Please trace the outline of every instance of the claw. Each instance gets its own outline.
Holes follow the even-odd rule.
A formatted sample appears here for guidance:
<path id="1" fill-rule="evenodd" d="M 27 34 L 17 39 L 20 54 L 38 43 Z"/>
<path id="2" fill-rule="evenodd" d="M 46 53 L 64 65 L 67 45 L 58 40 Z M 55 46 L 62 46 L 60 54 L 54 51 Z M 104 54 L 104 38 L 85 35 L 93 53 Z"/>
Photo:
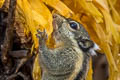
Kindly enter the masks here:
<path id="1" fill-rule="evenodd" d="M 36 34 L 36 37 L 39 38 L 40 38 L 40 35 Z"/>
<path id="2" fill-rule="evenodd" d="M 46 40 L 47 40 L 48 36 L 46 33 L 46 32 L 45 28 L 42 33 L 40 30 L 37 30 L 38 34 L 35 35 L 40 39 L 40 38 Z"/>
<path id="3" fill-rule="evenodd" d="M 38 34 L 41 34 L 42 32 L 43 31 L 37 30 Z"/>
<path id="4" fill-rule="evenodd" d="M 46 33 L 46 39 L 48 39 L 48 35 Z"/>
<path id="5" fill-rule="evenodd" d="M 45 41 L 48 37 L 48 34 L 47 36 L 46 31 L 44 28 L 44 35 Z"/>
<path id="6" fill-rule="evenodd" d="M 45 28 L 43 32 L 46 33 L 46 29 Z"/>
<path id="7" fill-rule="evenodd" d="M 38 33 L 36 35 L 37 38 L 40 38 L 42 33 L 44 33 L 39 30 L 37 30 Z"/>

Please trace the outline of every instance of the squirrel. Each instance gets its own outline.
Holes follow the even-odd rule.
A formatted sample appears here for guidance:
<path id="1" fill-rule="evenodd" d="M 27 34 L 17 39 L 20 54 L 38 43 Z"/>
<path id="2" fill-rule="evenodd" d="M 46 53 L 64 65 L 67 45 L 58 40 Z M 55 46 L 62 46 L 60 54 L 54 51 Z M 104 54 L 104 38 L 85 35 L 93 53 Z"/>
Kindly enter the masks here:
<path id="1" fill-rule="evenodd" d="M 46 45 L 46 41 L 48 37 L 45 30 L 43 32 L 39 30 L 38 31 L 37 36 L 39 39 L 39 60 L 40 66 L 42 70 L 42 80 L 85 80 L 85 78 L 87 74 L 89 66 L 90 55 L 95 55 L 95 50 L 99 49 L 99 48 L 90 38 L 87 31 L 84 28 L 80 23 L 71 19 L 63 17 L 63 16 L 54 13 L 53 16 L 53 31 L 52 35 L 57 45 L 58 42 L 60 45 L 54 49 L 49 49 Z"/>

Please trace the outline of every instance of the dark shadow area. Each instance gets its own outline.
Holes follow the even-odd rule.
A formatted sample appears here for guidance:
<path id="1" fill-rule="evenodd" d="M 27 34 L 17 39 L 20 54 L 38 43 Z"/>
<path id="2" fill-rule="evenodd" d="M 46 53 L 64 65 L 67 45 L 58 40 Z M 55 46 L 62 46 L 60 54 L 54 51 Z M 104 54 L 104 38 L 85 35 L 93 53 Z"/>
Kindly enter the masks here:
<path id="1" fill-rule="evenodd" d="M 109 71 L 108 68 L 109 70 L 108 62 L 105 55 L 97 52 L 97 56 L 95 56 L 92 58 L 93 64 L 92 63 L 93 67 L 93 80 L 108 80 L 109 75 Z"/>

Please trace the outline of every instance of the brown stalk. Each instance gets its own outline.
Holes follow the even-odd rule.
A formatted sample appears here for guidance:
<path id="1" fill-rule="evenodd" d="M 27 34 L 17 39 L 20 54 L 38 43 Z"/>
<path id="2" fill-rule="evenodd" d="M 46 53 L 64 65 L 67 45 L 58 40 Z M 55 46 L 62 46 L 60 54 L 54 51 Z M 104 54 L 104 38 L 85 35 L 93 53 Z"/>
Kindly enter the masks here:
<path id="1" fill-rule="evenodd" d="M 14 25 L 15 17 L 14 19 L 15 15 L 16 1 L 17 0 L 10 0 L 8 12 L 8 15 L 7 26 L 4 39 L 3 44 L 1 48 L 2 54 L 1 53 L 1 58 L 3 65 L 7 65 L 6 64 L 8 60 L 8 54 L 10 50 L 11 52 L 13 41 L 13 35 Z"/>

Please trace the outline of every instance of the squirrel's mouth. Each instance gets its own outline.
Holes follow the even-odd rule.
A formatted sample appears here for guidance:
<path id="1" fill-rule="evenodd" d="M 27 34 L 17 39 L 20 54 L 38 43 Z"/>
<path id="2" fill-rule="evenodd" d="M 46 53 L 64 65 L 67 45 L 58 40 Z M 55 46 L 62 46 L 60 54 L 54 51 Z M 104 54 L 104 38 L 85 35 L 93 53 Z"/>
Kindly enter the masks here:
<path id="1" fill-rule="evenodd" d="M 53 22 L 52 23 L 53 27 L 53 31 L 56 31 L 58 28 L 57 20 L 54 16 L 53 14 Z"/>
<path id="2" fill-rule="evenodd" d="M 62 26 L 63 20 L 64 19 L 61 15 L 57 14 L 54 13 L 53 16 L 53 22 L 52 23 L 53 27 L 53 31 L 52 35 L 55 40 L 59 41 L 60 39 L 60 35 L 59 30 Z"/>
<path id="3" fill-rule="evenodd" d="M 53 14 L 53 23 L 52 21 L 53 29 L 53 34 L 52 32 L 53 37 L 56 37 L 58 32 L 58 23 L 59 19 L 58 21 L 58 15 L 57 14 Z"/>
<path id="4" fill-rule="evenodd" d="M 53 23 L 53 29 L 56 30 L 58 30 L 61 26 L 62 28 L 63 21 L 65 20 L 64 17 L 58 14 L 54 13 L 53 16 L 53 20 L 52 25 Z"/>

